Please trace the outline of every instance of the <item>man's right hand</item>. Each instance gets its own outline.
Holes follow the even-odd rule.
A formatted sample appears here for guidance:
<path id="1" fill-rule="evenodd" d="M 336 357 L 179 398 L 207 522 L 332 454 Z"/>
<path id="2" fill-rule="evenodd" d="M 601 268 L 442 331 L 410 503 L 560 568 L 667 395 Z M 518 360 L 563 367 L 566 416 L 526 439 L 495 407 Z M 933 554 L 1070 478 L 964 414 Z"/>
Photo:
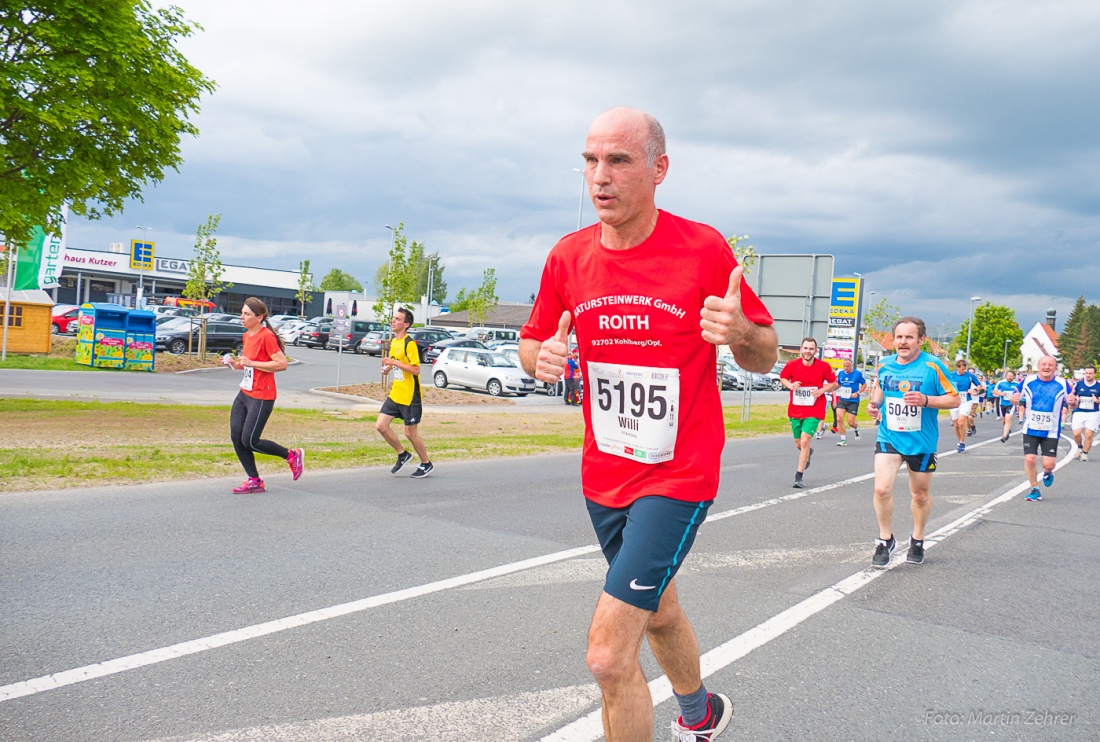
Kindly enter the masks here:
<path id="1" fill-rule="evenodd" d="M 535 375 L 537 379 L 549 383 L 557 383 L 562 377 L 568 358 L 568 338 L 571 321 L 571 314 L 566 310 L 561 316 L 557 333 L 543 342 L 538 352 Z"/>

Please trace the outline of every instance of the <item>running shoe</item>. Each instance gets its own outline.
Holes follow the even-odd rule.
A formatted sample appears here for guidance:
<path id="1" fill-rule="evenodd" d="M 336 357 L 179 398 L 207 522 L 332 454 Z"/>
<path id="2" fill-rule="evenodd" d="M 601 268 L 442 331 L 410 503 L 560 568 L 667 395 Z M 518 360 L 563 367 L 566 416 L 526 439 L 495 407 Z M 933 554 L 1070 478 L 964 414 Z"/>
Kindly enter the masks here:
<path id="1" fill-rule="evenodd" d="M 823 431 L 820 431 L 820 430 L 816 433 L 815 438 L 817 439 L 821 439 L 823 436 Z"/>
<path id="2" fill-rule="evenodd" d="M 907 553 L 907 557 L 906 561 L 911 564 L 921 564 L 924 560 L 924 544 L 923 540 L 916 540 L 911 536 L 910 541 L 910 545 Z"/>
<path id="3" fill-rule="evenodd" d="M 1008 435 L 1005 435 L 1000 438 L 1000 441 L 1003 443 L 1007 442 L 1007 441 L 1009 437 Z"/>
<path id="4" fill-rule="evenodd" d="M 888 565 L 890 557 L 895 550 L 897 545 L 895 538 L 892 535 L 888 541 L 879 538 L 875 540 L 875 549 L 872 560 L 872 566 L 877 567 L 884 567 Z"/>
<path id="5" fill-rule="evenodd" d="M 297 482 L 304 470 L 304 449 L 291 449 L 288 456 L 287 461 L 293 476 L 293 480 Z"/>
<path id="6" fill-rule="evenodd" d="M 840 439 L 836 444 L 837 446 L 846 447 L 848 444 L 846 440 L 847 439 Z"/>
<path id="7" fill-rule="evenodd" d="M 260 478 L 248 478 L 239 486 L 232 489 L 233 494 L 241 494 L 262 493 L 266 491 L 264 483 Z"/>
<path id="8" fill-rule="evenodd" d="M 1042 482 L 1045 487 L 1049 487 L 1053 484 L 1054 480 L 1054 475 L 1053 471 L 1044 471 Z"/>
<path id="9" fill-rule="evenodd" d="M 421 463 L 412 474 L 412 478 L 423 478 L 428 476 L 428 474 L 435 468 L 431 462 Z"/>
<path id="10" fill-rule="evenodd" d="M 976 426 L 971 426 L 968 431 L 967 436 L 974 436 L 976 433 Z"/>
<path id="11" fill-rule="evenodd" d="M 733 707 L 731 700 L 723 694 L 717 693 L 708 693 L 708 715 L 697 727 L 687 727 L 682 724 L 683 718 L 679 717 L 671 723 L 673 739 L 679 742 L 709 742 L 717 738 L 727 727 L 732 719 Z"/>
<path id="12" fill-rule="evenodd" d="M 1089 461 L 1088 457 L 1088 453 L 1083 452 L 1080 460 L 1083 462 L 1087 462 Z"/>
<path id="13" fill-rule="evenodd" d="M 402 453 L 398 454 L 395 465 L 391 469 L 391 474 L 397 474 L 412 458 L 412 454 L 407 451 L 403 451 Z"/>
<path id="14" fill-rule="evenodd" d="M 838 428 L 835 426 L 834 426 L 830 428 L 830 432 L 834 434 L 837 434 L 838 432 Z"/>
<path id="15" fill-rule="evenodd" d="M 1038 487 L 1033 487 L 1029 493 L 1025 496 L 1025 500 L 1033 502 L 1042 500 L 1042 496 L 1040 491 Z"/>
<path id="16" fill-rule="evenodd" d="M 1082 454 L 1081 450 L 1079 449 L 1078 449 L 1075 454 L 1075 459 L 1080 459 Z"/>
<path id="17" fill-rule="evenodd" d="M 858 428 L 853 428 L 855 438 L 858 440 L 860 437 L 860 433 Z"/>
<path id="18" fill-rule="evenodd" d="M 801 478 L 796 478 L 792 484 L 792 488 L 802 489 L 806 487 L 805 486 Z"/>
<path id="19" fill-rule="evenodd" d="M 965 453 L 965 444 L 963 443 L 958 443 L 957 446 L 957 450 L 956 448 L 957 453 Z"/>

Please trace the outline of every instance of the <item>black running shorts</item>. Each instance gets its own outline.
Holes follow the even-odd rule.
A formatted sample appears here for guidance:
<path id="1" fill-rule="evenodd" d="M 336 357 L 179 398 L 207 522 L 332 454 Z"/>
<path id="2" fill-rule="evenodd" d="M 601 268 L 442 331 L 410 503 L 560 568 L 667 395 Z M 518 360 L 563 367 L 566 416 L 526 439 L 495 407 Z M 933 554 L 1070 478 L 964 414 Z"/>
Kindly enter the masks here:
<path id="1" fill-rule="evenodd" d="M 899 455 L 912 472 L 934 472 L 937 464 L 937 455 L 935 452 L 925 453 L 921 453 L 910 455 L 902 454 L 895 449 L 891 444 L 877 441 L 875 450 L 876 454 L 881 453 Z"/>
<path id="2" fill-rule="evenodd" d="M 422 418 L 422 405 L 400 405 L 396 403 L 388 397 L 383 403 L 380 413 L 403 421 L 406 426 L 410 426 L 418 424 Z"/>
<path id="3" fill-rule="evenodd" d="M 1057 438 L 1039 437 L 1025 434 L 1022 436 L 1025 455 L 1037 455 L 1041 449 L 1042 456 L 1050 458 L 1056 457 L 1059 439 Z"/>

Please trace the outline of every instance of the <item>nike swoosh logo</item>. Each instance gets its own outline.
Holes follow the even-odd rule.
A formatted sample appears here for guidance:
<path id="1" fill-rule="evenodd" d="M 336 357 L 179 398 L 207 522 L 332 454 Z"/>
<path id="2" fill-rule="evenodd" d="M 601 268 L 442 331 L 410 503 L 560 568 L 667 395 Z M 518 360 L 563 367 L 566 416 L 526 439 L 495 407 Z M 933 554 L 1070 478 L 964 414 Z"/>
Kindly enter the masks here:
<path id="1" fill-rule="evenodd" d="M 656 589 L 656 585 L 646 586 L 638 584 L 636 578 L 629 583 L 629 587 L 633 590 L 639 591 Z"/>

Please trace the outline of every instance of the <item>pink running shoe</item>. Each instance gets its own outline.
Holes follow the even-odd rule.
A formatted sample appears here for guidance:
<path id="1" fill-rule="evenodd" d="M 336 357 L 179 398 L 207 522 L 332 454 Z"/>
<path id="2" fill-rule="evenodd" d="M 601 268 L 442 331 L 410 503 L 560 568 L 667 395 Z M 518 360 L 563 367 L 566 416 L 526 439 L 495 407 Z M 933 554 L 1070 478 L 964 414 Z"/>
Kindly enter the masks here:
<path id="1" fill-rule="evenodd" d="M 297 449 L 290 449 L 287 461 L 293 476 L 293 480 L 297 481 L 304 471 L 304 449 L 299 448 Z"/>
<path id="2" fill-rule="evenodd" d="M 241 494 L 262 493 L 266 491 L 264 483 L 261 479 L 255 478 L 248 478 L 239 486 L 232 489 L 233 494 Z"/>

